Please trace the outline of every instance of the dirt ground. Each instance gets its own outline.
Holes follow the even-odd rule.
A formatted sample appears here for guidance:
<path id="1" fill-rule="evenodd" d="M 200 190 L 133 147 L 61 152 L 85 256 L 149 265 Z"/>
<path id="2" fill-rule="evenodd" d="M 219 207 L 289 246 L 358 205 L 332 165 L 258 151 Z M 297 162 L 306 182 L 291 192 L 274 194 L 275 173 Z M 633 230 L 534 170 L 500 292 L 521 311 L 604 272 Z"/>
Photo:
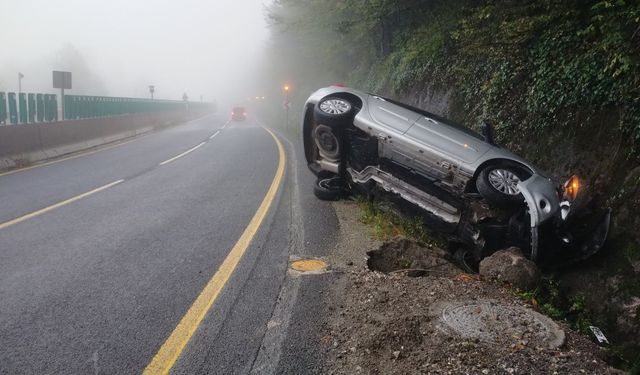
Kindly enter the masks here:
<path id="1" fill-rule="evenodd" d="M 509 289 L 499 284 L 482 281 L 478 277 L 466 275 L 445 260 L 441 251 L 433 248 L 423 248 L 430 256 L 414 261 L 402 258 L 395 260 L 395 267 L 410 268 L 414 270 L 385 273 L 370 271 L 367 262 L 379 269 L 385 266 L 389 251 L 397 251 L 398 246 L 409 250 L 408 255 L 417 253 L 416 245 L 403 241 L 397 246 L 387 244 L 371 261 L 366 252 L 381 248 L 382 243 L 372 239 L 370 228 L 359 221 L 359 208 L 353 202 L 341 201 L 334 204 L 340 223 L 341 238 L 329 261 L 331 271 L 341 275 L 331 291 L 335 297 L 329 308 L 330 313 L 329 334 L 321 338 L 329 349 L 330 361 L 333 365 L 332 374 L 595 374 L 621 374 L 603 361 L 605 351 L 583 336 L 571 331 L 563 322 L 556 322 L 564 332 L 565 340 L 559 348 L 553 349 L 543 341 L 536 339 L 539 332 L 538 328 L 505 317 L 499 325 L 514 328 L 497 334 L 491 341 L 465 337 L 450 330 L 443 329 L 437 306 L 448 302 L 479 303 L 484 301 L 515 309 L 530 308 Z"/>

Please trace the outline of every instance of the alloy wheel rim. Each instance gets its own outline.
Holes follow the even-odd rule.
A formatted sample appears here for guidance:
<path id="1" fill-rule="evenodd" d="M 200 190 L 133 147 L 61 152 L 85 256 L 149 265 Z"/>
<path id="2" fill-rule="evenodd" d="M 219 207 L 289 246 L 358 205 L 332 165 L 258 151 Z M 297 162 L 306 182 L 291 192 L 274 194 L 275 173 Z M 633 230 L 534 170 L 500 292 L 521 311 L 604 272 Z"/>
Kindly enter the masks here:
<path id="1" fill-rule="evenodd" d="M 508 170 L 504 169 L 492 169 L 488 175 L 488 179 L 492 187 L 498 191 L 504 194 L 514 196 L 520 193 L 518 186 L 520 180 L 516 174 Z"/>
<path id="2" fill-rule="evenodd" d="M 331 100 L 326 100 L 320 103 L 320 109 L 325 113 L 334 115 L 338 115 L 346 113 L 351 110 L 351 105 L 347 101 L 338 99 L 329 99 Z"/>

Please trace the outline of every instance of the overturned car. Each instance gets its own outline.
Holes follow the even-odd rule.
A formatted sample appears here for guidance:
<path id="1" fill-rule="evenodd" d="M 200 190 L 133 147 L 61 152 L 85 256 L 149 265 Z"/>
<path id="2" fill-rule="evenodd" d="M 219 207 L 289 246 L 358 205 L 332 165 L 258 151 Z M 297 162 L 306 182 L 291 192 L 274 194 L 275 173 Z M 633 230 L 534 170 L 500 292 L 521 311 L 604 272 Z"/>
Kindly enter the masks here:
<path id="1" fill-rule="evenodd" d="M 428 112 L 385 98 L 341 86 L 332 86 L 315 91 L 304 104 L 303 137 L 306 158 L 309 168 L 318 177 L 313 190 L 318 199 L 335 200 L 352 187 L 367 191 L 376 188 L 389 192 L 418 207 L 429 217 L 442 224 L 442 228 L 459 247 L 458 255 L 463 262 L 474 264 L 497 249 L 509 246 L 519 246 L 533 261 L 542 262 L 551 258 L 569 260 L 584 259 L 598 251 L 606 241 L 609 225 L 609 212 L 585 218 L 589 200 L 581 196 L 581 181 L 575 176 L 558 186 L 532 164 L 495 144 L 491 125 L 484 123 L 481 134 Z"/>

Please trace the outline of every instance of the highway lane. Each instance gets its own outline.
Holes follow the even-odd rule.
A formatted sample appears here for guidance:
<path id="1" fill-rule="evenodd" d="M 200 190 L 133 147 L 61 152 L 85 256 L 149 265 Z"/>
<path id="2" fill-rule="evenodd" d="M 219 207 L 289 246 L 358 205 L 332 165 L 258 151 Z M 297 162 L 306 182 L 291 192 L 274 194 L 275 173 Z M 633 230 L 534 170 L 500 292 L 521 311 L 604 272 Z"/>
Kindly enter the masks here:
<path id="1" fill-rule="evenodd" d="M 6 174 L 0 174 L 0 222 L 4 222 L 104 185 L 119 179 L 130 177 L 156 167 L 159 163 L 171 158 L 204 141 L 228 122 L 224 117 L 211 115 L 160 132 L 138 138 L 133 141 L 90 154 L 44 166 Z"/>
<path id="2" fill-rule="evenodd" d="M 218 133 L 224 122 L 214 117 L 200 120 L 140 139 L 116 148 L 42 167 L 0 177 L 1 223 L 115 181 L 123 181 L 100 192 L 12 225 L 0 230 L 0 373 L 139 373 L 146 367 L 216 271 L 245 229 L 261 203 L 275 176 L 279 155 L 275 142 L 265 130 L 250 123 L 232 124 Z M 274 305 L 287 267 L 290 202 L 279 198 L 287 193 L 284 183 L 266 218 L 215 304 L 182 353 L 174 371 L 187 373 L 212 372 L 225 368 L 237 371 L 250 368 Z M 192 149 L 190 153 L 165 164 L 161 163 Z"/>

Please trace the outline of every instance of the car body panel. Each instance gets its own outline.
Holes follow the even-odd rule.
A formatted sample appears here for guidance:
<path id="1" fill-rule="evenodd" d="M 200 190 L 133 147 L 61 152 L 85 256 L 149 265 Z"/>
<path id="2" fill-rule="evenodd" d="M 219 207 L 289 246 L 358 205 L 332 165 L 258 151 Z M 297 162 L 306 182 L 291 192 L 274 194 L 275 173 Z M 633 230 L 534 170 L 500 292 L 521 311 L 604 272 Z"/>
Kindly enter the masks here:
<path id="1" fill-rule="evenodd" d="M 368 108 L 371 118 L 382 126 L 393 130 L 403 135 L 419 118 L 419 114 L 396 105 L 376 96 L 369 96 Z"/>
<path id="2" fill-rule="evenodd" d="M 405 136 L 416 141 L 429 144 L 431 149 L 436 150 L 440 153 L 445 155 L 452 160 L 458 161 L 458 164 L 469 164 L 475 162 L 491 148 L 491 145 L 481 140 L 466 134 L 454 128 L 430 118 L 421 116 L 406 133 Z"/>

